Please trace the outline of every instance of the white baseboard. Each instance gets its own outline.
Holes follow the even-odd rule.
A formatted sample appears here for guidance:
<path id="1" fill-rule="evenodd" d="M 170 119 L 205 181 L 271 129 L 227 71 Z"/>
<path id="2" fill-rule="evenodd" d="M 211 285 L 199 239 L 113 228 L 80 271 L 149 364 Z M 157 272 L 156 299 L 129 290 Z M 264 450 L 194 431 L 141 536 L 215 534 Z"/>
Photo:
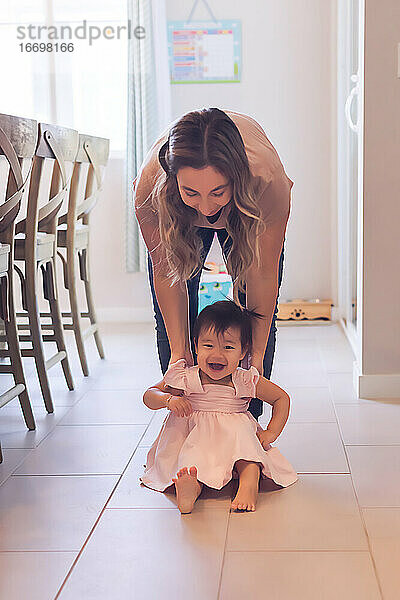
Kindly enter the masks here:
<path id="1" fill-rule="evenodd" d="M 358 363 L 354 362 L 353 365 L 353 380 L 354 388 L 359 398 L 373 399 L 386 398 L 400 398 L 400 374 L 385 374 L 363 375 L 359 373 Z"/>
<path id="2" fill-rule="evenodd" d="M 137 322 L 139 323 L 154 322 L 154 316 L 151 306 L 147 307 L 123 307 L 101 308 L 96 309 L 97 318 L 99 322 Z M 277 321 L 278 325 L 309 324 L 319 325 L 322 324 L 332 325 L 336 320 L 336 309 L 332 308 L 332 321 L 326 321 L 319 320 L 315 321 L 286 321 Z"/>
<path id="3" fill-rule="evenodd" d="M 339 322 L 340 320 L 340 314 L 339 309 L 337 306 L 333 306 L 331 309 L 331 321 L 334 322 Z"/>
<path id="4" fill-rule="evenodd" d="M 145 307 L 135 308 L 133 307 L 115 307 L 111 308 L 100 308 L 96 310 L 97 319 L 99 323 L 114 322 L 125 322 L 148 323 L 154 322 L 154 317 L 151 307 Z"/>

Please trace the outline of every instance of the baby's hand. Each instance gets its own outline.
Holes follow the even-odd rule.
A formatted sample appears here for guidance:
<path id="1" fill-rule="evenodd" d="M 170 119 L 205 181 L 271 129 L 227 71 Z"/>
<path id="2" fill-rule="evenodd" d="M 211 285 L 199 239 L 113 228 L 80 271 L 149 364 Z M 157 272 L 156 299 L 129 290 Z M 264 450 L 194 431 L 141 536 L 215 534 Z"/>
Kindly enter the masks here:
<path id="1" fill-rule="evenodd" d="M 192 407 L 190 403 L 185 396 L 176 396 L 172 395 L 169 401 L 168 408 L 175 414 L 180 417 L 184 417 L 192 415 Z"/>
<path id="2" fill-rule="evenodd" d="M 274 442 L 276 440 L 278 436 L 271 431 L 270 432 L 267 428 L 266 430 L 257 430 L 256 434 L 260 442 L 264 449 L 267 449 L 270 443 Z"/>

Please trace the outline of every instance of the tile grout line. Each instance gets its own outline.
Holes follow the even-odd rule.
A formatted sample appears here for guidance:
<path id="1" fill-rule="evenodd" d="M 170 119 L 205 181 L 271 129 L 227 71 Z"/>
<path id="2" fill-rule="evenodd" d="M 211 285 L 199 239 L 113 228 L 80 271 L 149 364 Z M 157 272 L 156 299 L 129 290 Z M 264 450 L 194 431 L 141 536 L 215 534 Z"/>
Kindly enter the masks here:
<path id="1" fill-rule="evenodd" d="M 225 560 L 229 551 L 226 549 L 227 545 L 227 540 L 229 528 L 229 526 L 231 519 L 231 511 L 230 509 L 228 516 L 226 531 L 224 548 L 223 553 L 223 557 L 220 574 L 218 590 L 217 599 L 218 600 L 220 599 L 221 590 L 223 573 L 224 568 L 225 564 Z M 318 387 L 323 387 L 327 389 L 329 394 L 329 389 L 328 385 L 326 386 L 320 386 Z M 317 349 L 319 353 L 319 347 L 317 342 L 316 344 L 317 348 Z M 324 368 L 324 366 L 322 363 L 322 367 Z"/>
<path id="2" fill-rule="evenodd" d="M 231 553 L 282 553 L 280 552 L 289 553 L 335 553 L 339 554 L 348 553 L 356 553 L 369 554 L 369 550 L 361 550 L 357 549 L 351 550 L 341 549 L 343 550 L 325 549 L 327 548 L 322 549 L 318 548 L 312 549 L 307 549 L 299 548 L 297 549 L 290 548 L 286 549 L 273 549 L 251 550 L 230 550 L 226 552 Z"/>
<path id="3" fill-rule="evenodd" d="M 62 583 L 54 599 L 54 600 L 58 600 L 59 597 L 73 570 L 95 530 L 99 522 L 107 507 L 107 505 L 110 501 L 121 480 L 133 458 L 136 452 L 139 447 L 139 444 L 146 432 L 151 423 L 155 417 L 155 414 L 140 438 L 132 454 L 120 476 L 116 482 L 114 487 L 111 492 L 105 504 L 101 510 L 99 515 L 92 527 L 89 533 L 80 550 L 75 558 Z"/>
<path id="4" fill-rule="evenodd" d="M 218 585 L 217 596 L 217 600 L 219 600 L 221 591 L 222 580 L 224 567 L 225 565 L 225 560 L 227 551 L 226 550 L 228 533 L 231 516 L 231 511 L 229 507 L 229 513 L 228 511 L 225 535 L 224 548 L 223 548 L 221 565 Z M 232 497 L 230 501 L 231 503 L 232 501 Z"/>
<path id="5" fill-rule="evenodd" d="M 370 558 L 372 563 L 375 576 L 381 600 L 384 600 L 383 592 L 374 557 L 372 550 L 371 540 L 370 539 L 362 510 L 356 490 L 351 469 L 346 445 L 344 442 L 342 433 L 335 404 L 333 399 L 333 395 L 331 389 L 329 388 L 330 399 L 334 413 L 336 418 L 338 430 L 340 438 L 346 459 L 349 471 L 351 484 L 356 501 L 360 518 L 364 532 L 366 537 Z"/>
<path id="6" fill-rule="evenodd" d="M 57 593 L 56 598 L 58 598 L 61 592 L 75 565 L 93 532 L 105 510 L 124 510 L 128 509 L 132 510 L 136 510 L 141 507 L 133 508 L 129 507 L 124 507 L 106 508 L 110 501 L 126 470 L 128 466 L 131 462 L 137 452 L 140 448 L 149 448 L 149 446 L 140 446 L 140 441 L 139 441 L 127 463 L 116 484 L 114 488 L 111 492 L 106 502 L 89 534 L 78 555 L 60 588 Z M 221 569 L 219 581 L 218 592 L 218 597 L 220 596 L 222 581 L 222 576 L 223 570 L 225 563 L 225 559 L 228 552 L 243 552 L 239 550 L 237 551 L 234 550 L 230 551 L 226 550 L 228 533 L 229 531 L 230 521 L 231 517 L 229 512 L 226 527 L 225 538 L 225 542 L 222 559 Z M 344 446 L 346 459 L 349 468 L 349 472 L 343 474 L 352 476 L 351 470 L 350 470 L 348 457 L 346 451 L 346 446 L 352 446 L 363 445 L 357 444 L 352 445 L 350 444 L 344 444 L 341 433 L 340 427 L 338 422 L 336 410 L 336 405 L 333 406 L 336 420 L 335 422 L 338 428 L 343 448 Z M 326 385 L 322 386 L 311 386 L 314 387 L 318 387 L 328 389 L 331 404 L 332 402 L 333 392 L 330 385 L 328 380 Z M 57 426 L 64 426 L 57 423 L 53 429 L 40 441 L 38 445 L 28 450 L 32 451 L 38 447 L 44 439 L 47 439 L 52 432 L 55 431 Z M 341 552 L 343 551 L 325 550 L 301 550 L 301 552 Z M 366 550 L 346 550 L 346 552 L 369 552 L 373 562 L 372 550 L 368 549 Z M 316 337 L 311 339 L 315 342 L 319 353 L 321 353 L 321 349 L 320 340 Z M 141 441 L 148 430 L 155 417 L 155 414 L 151 420 L 148 424 L 140 439 Z M 353 479 L 352 478 L 353 493 L 355 493 L 356 501 L 360 511 L 361 508 L 359 504 L 357 495 L 355 491 Z M 297 552 L 300 550 L 277 550 L 280 552 Z M 373 561 L 375 573 L 380 591 L 381 592 L 380 586 L 375 567 L 375 563 Z M 93 392 L 104 391 L 102 390 L 98 390 L 90 389 L 85 393 L 89 392 Z M 75 404 L 70 407 L 71 410 L 80 402 L 81 398 Z M 44 550 L 39 552 L 64 552 L 62 551 L 48 551 Z M 28 552 L 26 551 L 6 551 L 6 550 L 2 552 Z M 334 375 L 342 373 L 342 370 L 337 372 L 332 372 Z M 363 524 L 364 530 L 366 531 L 365 524 L 362 518 L 362 512 L 361 517 Z M 274 550 L 265 550 L 261 552 L 274 552 Z M 295 343 L 298 341 L 294 339 L 288 341 Z M 85 476 L 88 474 L 78 474 L 75 476 Z M 388 446 L 399 445 L 397 444 L 388 444 Z M 91 475 L 104 475 L 102 474 L 95 473 Z M 168 507 L 171 509 L 176 510 L 176 507 Z M 332 373 L 326 371 L 327 376 Z M 367 538 L 369 543 L 369 538 L 367 532 L 366 532 Z M 367 507 L 370 508 L 383 508 L 381 507 Z M 354 403 L 354 405 L 359 406 L 359 403 Z M 5 479 L 8 480 L 12 473 Z M 150 507 L 142 507 L 143 508 L 153 509 Z M 257 552 L 255 549 L 249 552 Z M 308 386 L 297 386 L 300 387 L 310 387 Z M 52 475 L 55 476 L 64 476 L 62 475 Z M 365 446 L 370 446 L 369 444 L 365 444 Z M 313 472 L 310 475 L 317 474 Z M 129 390 L 120 390 L 123 391 L 131 391 Z M 120 475 L 118 474 L 109 474 L 112 475 Z M 105 423 L 102 425 L 106 425 L 109 423 Z M 70 413 L 68 410 L 66 414 Z M 16 467 L 17 470 L 20 465 Z M 112 391 L 110 390 L 103 390 L 106 391 Z M 72 476 L 70 475 L 63 475 L 66 476 Z M 118 363 L 112 363 L 117 365 Z M 378 446 L 375 443 L 374 446 Z M 323 474 L 327 474 L 325 471 Z M 336 474 L 342 474 L 341 472 Z M 325 365 L 324 361 L 323 368 Z M 287 341 L 285 339 L 284 343 Z M 29 451 L 28 455 L 31 453 Z M 345 403 L 345 405 L 349 403 Z M 321 422 L 324 423 L 325 421 Z"/>

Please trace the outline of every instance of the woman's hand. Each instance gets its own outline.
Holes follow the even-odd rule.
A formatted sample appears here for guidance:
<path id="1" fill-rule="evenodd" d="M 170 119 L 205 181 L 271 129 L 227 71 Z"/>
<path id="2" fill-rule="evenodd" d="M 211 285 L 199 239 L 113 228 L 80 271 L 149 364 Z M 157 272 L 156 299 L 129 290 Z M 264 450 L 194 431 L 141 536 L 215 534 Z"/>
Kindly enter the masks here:
<path id="1" fill-rule="evenodd" d="M 190 403 L 185 396 L 176 396 L 172 395 L 168 403 L 168 407 L 176 416 L 181 417 L 187 417 L 191 415 L 193 411 L 192 412 L 192 407 Z"/>
<path id="2" fill-rule="evenodd" d="M 192 354 L 191 350 L 186 350 L 185 352 L 181 353 L 176 353 L 172 352 L 171 355 L 169 363 L 168 368 L 174 363 L 181 359 L 185 359 L 187 364 L 187 366 L 193 366 L 194 364 L 193 354 Z"/>
<path id="3" fill-rule="evenodd" d="M 267 429 L 265 430 L 257 430 L 256 434 L 261 444 L 265 450 L 268 449 L 269 444 L 273 442 L 277 439 L 278 436 L 274 433 L 272 432 Z"/>

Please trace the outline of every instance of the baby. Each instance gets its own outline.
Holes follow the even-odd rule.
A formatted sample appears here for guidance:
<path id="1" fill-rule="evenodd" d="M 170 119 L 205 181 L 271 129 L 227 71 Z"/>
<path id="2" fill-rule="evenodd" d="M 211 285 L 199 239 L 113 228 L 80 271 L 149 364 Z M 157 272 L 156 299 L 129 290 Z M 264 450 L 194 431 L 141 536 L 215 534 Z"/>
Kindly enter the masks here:
<path id="1" fill-rule="evenodd" d="M 147 389 L 142 398 L 147 407 L 155 410 L 166 407 L 170 410 L 155 441 L 148 452 L 146 467 L 139 481 L 154 490 L 163 491 L 174 483 L 176 491 L 178 507 L 182 513 L 190 513 L 202 489 L 203 484 L 219 490 L 231 480 L 234 472 L 238 474 L 239 482 L 238 490 L 231 504 L 231 510 L 255 511 L 260 477 L 273 479 L 279 485 L 286 487 L 297 481 L 298 477 L 292 466 L 276 447 L 270 446 L 282 432 L 289 415 L 290 399 L 285 391 L 260 375 L 256 368 L 244 369 L 238 365 L 252 347 L 252 322 L 259 314 L 241 307 L 231 300 L 223 300 L 207 306 L 199 314 L 194 325 L 193 336 L 198 364 L 189 367 L 184 358 L 170 365 L 162 381 Z M 249 402 L 254 396 L 272 405 L 272 418 L 264 431 L 248 409 Z"/>

